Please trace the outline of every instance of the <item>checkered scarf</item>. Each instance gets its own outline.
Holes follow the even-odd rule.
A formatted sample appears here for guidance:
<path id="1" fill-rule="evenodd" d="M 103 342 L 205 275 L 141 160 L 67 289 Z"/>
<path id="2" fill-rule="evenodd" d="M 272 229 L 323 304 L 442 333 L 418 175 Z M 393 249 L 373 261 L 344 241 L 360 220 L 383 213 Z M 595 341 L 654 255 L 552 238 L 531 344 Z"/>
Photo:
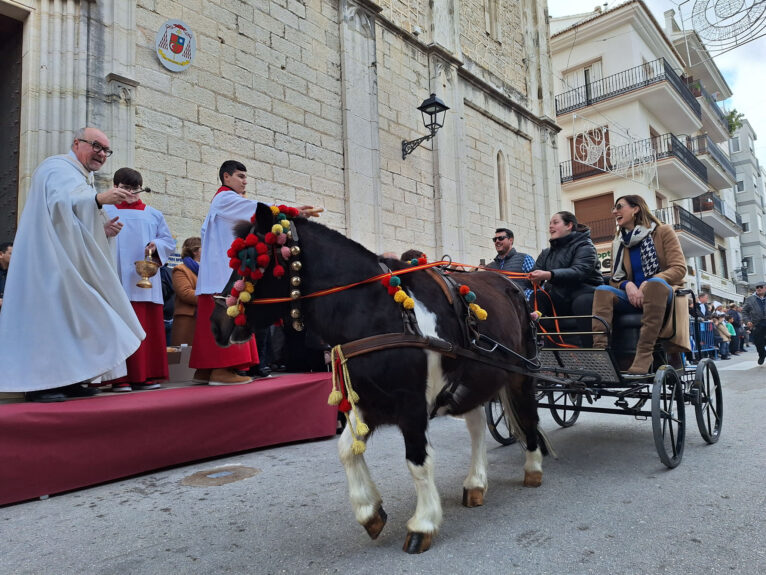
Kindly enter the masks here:
<path id="1" fill-rule="evenodd" d="M 620 282 L 627 278 L 627 276 L 624 265 L 624 248 L 630 248 L 638 245 L 640 250 L 641 262 L 642 269 L 646 278 L 650 278 L 660 271 L 659 262 L 652 234 L 656 227 L 656 223 L 652 222 L 650 227 L 636 226 L 628 235 L 622 235 L 615 240 L 613 247 L 613 253 L 617 253 L 614 263 L 614 272 L 611 279 Z"/>

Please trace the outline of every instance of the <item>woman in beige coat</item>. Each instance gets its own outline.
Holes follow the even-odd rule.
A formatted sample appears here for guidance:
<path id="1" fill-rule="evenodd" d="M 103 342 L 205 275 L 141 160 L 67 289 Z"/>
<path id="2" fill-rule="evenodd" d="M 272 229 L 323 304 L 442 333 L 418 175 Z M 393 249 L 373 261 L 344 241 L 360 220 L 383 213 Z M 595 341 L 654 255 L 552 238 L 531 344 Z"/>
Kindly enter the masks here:
<path id="1" fill-rule="evenodd" d="M 201 249 L 201 241 L 199 237 L 192 237 L 185 240 L 182 249 L 183 263 L 173 268 L 172 275 L 175 294 L 175 305 L 173 323 L 171 334 L 171 345 L 177 346 L 183 344 L 192 345 L 196 321 L 197 298 L 195 294 Z"/>
<path id="2" fill-rule="evenodd" d="M 613 314 L 642 313 L 641 329 L 634 359 L 627 373 L 632 374 L 646 374 L 651 371 L 654 347 L 658 337 L 674 335 L 671 341 L 676 350 L 689 348 L 688 320 L 688 308 L 686 304 L 673 308 L 675 290 L 682 287 L 687 268 L 684 256 L 676 233 L 672 227 L 661 222 L 653 215 L 643 198 L 637 195 L 627 195 L 618 198 L 612 211 L 618 228 L 612 249 L 612 274 L 609 285 L 597 287 L 594 295 L 593 314 L 602 318 L 612 327 Z M 594 339 L 594 347 L 607 348 L 607 335 L 596 335 Z M 603 323 L 593 320 L 593 331 L 603 331 Z M 675 313 L 676 334 L 666 333 L 671 330 Z"/>

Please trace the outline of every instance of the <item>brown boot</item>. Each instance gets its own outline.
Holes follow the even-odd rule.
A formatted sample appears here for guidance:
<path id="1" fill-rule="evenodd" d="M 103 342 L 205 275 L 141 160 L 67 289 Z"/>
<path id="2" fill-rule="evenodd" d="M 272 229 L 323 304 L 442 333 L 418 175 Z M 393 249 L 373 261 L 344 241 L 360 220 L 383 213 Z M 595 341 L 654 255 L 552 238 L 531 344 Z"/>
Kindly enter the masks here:
<path id="1" fill-rule="evenodd" d="M 633 363 L 627 371 L 628 374 L 646 374 L 651 372 L 654 348 L 661 330 L 667 309 L 668 301 L 668 288 L 663 284 L 656 282 L 649 282 L 644 289 L 644 300 L 640 334 Z"/>
<path id="2" fill-rule="evenodd" d="M 196 369 L 191 380 L 195 383 L 199 383 L 206 384 L 209 382 L 212 369 Z"/>
<path id="3" fill-rule="evenodd" d="M 246 376 L 239 376 L 234 369 L 213 369 L 210 375 L 210 378 L 208 384 L 212 386 L 217 386 L 234 385 L 250 383 L 254 379 Z"/>
<path id="4" fill-rule="evenodd" d="M 611 330 L 613 320 L 614 307 L 617 301 L 617 296 L 609 290 L 597 290 L 594 292 L 593 307 L 593 315 L 598 316 L 604 320 Z M 600 349 L 606 349 L 608 346 L 608 338 L 606 333 L 604 324 L 600 321 L 594 319 L 592 322 L 592 331 L 596 332 L 593 336 L 593 348 Z"/>

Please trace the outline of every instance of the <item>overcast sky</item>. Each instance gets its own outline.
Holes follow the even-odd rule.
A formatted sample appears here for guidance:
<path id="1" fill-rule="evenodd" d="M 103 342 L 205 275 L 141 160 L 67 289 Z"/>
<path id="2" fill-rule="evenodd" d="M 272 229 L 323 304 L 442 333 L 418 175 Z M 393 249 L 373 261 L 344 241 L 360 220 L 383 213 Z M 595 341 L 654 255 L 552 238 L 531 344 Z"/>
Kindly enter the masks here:
<path id="1" fill-rule="evenodd" d="M 762 166 L 766 166 L 766 93 L 763 88 L 766 84 L 766 37 L 762 37 L 725 53 L 716 56 L 713 51 L 714 59 L 734 94 L 731 98 L 721 103 L 726 112 L 734 108 L 745 115 L 758 136 L 756 147 L 756 153 Z M 681 16 L 686 20 L 690 14 L 695 3 L 714 5 L 715 0 L 644 0 L 647 7 L 651 10 L 661 27 L 664 27 L 664 12 L 669 9 L 675 9 L 677 22 L 681 25 Z M 555 17 L 592 11 L 596 6 L 604 3 L 596 0 L 548 0 L 549 15 Z M 621 0 L 607 2 L 609 9 L 625 2 Z M 753 2 L 744 2 L 745 7 Z M 689 28 L 690 24 L 686 22 L 685 28 Z M 760 18 L 766 18 L 765 14 Z"/>

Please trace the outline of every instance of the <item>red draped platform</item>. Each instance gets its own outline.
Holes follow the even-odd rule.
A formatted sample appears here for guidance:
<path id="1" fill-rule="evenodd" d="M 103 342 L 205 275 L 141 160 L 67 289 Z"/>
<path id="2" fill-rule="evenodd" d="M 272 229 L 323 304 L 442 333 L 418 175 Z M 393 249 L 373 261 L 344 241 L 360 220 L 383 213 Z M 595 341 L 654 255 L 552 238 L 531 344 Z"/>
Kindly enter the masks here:
<path id="1" fill-rule="evenodd" d="M 251 384 L 223 387 L 196 386 L 114 395 L 105 393 L 96 397 L 51 404 L 21 403 L 0 405 L 0 505 L 79 488 L 186 462 L 272 445 L 335 435 L 337 409 L 326 404 L 331 387 L 329 373 L 289 374 L 258 380 Z"/>

